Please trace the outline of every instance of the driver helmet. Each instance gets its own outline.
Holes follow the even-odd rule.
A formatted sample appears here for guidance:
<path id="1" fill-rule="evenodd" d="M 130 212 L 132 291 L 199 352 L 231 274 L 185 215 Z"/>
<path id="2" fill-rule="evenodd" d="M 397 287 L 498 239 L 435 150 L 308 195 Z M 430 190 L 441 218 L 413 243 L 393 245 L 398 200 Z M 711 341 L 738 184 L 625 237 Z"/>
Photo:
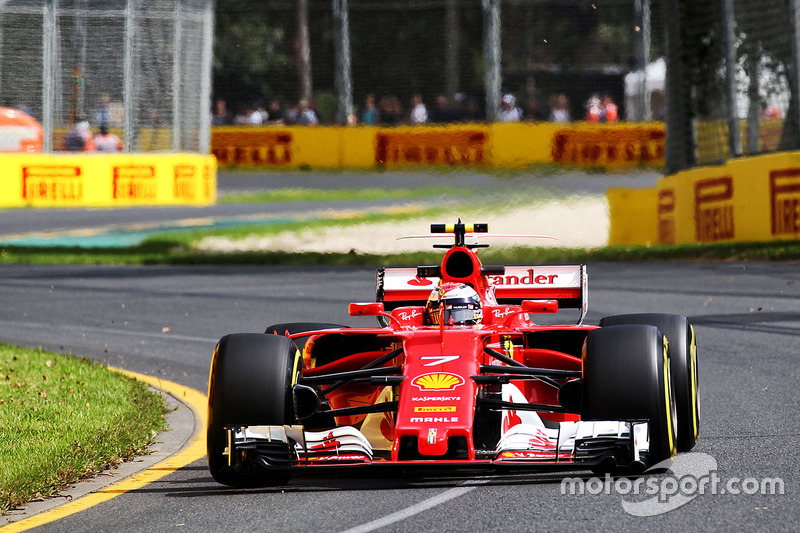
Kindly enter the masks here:
<path id="1" fill-rule="evenodd" d="M 440 309 L 443 313 L 444 325 L 475 325 L 480 323 L 482 319 L 482 310 L 480 298 L 477 293 L 471 286 L 460 283 L 445 283 L 432 291 L 426 303 L 423 322 L 428 325 L 440 325 Z"/>

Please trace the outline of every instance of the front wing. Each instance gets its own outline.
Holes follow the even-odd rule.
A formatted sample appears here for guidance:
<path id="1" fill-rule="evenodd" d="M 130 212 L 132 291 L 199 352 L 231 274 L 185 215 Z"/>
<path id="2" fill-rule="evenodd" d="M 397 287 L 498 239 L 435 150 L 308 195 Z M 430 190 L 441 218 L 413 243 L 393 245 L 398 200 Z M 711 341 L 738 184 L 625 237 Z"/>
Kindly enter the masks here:
<path id="1" fill-rule="evenodd" d="M 589 467 L 611 462 L 619 466 L 626 466 L 640 462 L 649 449 L 648 421 L 579 421 L 575 422 L 560 422 L 555 429 L 532 424 L 518 424 L 505 431 L 493 452 L 474 460 L 441 460 L 434 457 L 425 460 L 395 461 L 379 450 L 373 450 L 369 441 L 356 427 L 344 426 L 321 432 L 306 431 L 302 426 L 226 426 L 228 437 L 225 453 L 230 466 L 239 469 L 249 469 L 253 467 L 276 468 L 295 468 L 338 465 L 384 465 L 389 464 L 420 465 L 450 463 L 479 466 L 503 465 Z"/>

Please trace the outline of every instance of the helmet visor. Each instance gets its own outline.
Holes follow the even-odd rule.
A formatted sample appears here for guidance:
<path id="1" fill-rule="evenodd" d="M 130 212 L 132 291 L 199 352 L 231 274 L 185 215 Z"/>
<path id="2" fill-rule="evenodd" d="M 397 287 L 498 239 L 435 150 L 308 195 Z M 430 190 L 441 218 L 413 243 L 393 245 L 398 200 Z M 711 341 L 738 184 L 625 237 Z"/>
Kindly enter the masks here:
<path id="1" fill-rule="evenodd" d="M 481 317 L 479 308 L 471 304 L 458 304 L 460 305 L 448 306 L 446 307 L 444 313 L 444 324 L 477 324 Z"/>

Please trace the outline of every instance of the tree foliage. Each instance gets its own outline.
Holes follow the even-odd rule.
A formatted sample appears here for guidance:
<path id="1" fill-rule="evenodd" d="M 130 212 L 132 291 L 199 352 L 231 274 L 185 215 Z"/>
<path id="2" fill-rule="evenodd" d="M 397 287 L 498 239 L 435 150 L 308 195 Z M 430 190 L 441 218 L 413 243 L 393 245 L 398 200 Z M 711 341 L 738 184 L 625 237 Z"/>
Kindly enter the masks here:
<path id="1" fill-rule="evenodd" d="M 508 74 L 509 91 L 525 91 L 526 77 L 543 70 L 554 73 L 612 66 L 623 74 L 633 53 L 632 2 L 617 1 L 603 3 L 556 0 L 523 0 L 502 2 L 502 29 L 503 67 Z M 446 0 L 432 0 L 422 2 L 349 0 L 351 56 L 354 99 L 358 105 L 368 93 L 380 95 L 395 94 L 405 105 L 413 93 L 420 92 L 429 104 L 437 94 L 444 92 L 448 42 L 445 33 Z M 242 102 L 259 97 L 276 97 L 287 103 L 295 101 L 299 93 L 297 65 L 297 22 L 296 3 L 288 0 L 218 0 L 214 70 L 214 89 L 216 94 L 233 102 Z M 480 0 L 458 0 L 457 5 L 459 40 L 457 58 L 461 92 L 478 97 L 483 91 L 483 14 Z M 318 96 L 333 93 L 334 68 L 333 23 L 330 0 L 308 0 L 313 86 Z M 581 90 L 588 96 L 591 86 Z"/>
<path id="2" fill-rule="evenodd" d="M 214 59 L 213 63 L 214 89 L 217 97 L 222 97 L 237 105 L 245 104 L 257 98 L 273 94 L 279 89 L 281 84 L 274 82 L 290 75 L 291 70 L 286 42 L 287 34 L 284 21 L 271 19 L 267 3 L 253 2 L 246 0 L 224 0 L 217 3 Z"/>

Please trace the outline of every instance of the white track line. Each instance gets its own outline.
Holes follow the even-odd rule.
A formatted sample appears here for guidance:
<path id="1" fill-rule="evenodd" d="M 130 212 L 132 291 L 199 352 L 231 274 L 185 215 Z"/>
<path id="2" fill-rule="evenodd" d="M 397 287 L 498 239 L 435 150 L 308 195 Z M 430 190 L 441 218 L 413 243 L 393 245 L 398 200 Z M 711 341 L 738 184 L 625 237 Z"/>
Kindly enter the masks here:
<path id="1" fill-rule="evenodd" d="M 477 488 L 476 485 L 486 482 L 483 480 L 473 480 L 468 482 L 471 486 L 461 486 L 450 489 L 438 495 L 406 508 L 386 516 L 341 532 L 343 533 L 367 533 L 388 526 L 419 514 L 427 510 L 459 497 Z"/>

